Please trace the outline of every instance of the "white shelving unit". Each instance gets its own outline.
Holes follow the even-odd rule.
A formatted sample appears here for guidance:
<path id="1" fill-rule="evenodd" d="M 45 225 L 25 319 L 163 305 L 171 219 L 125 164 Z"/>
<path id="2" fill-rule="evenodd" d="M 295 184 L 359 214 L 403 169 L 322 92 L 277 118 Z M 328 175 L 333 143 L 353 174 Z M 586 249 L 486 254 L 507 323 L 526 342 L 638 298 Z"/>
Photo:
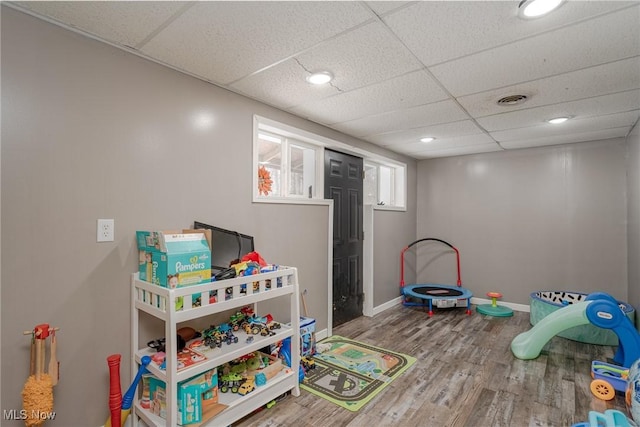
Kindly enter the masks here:
<path id="1" fill-rule="evenodd" d="M 264 385 L 244 396 L 231 393 L 219 393 L 219 403 L 228 405 L 222 412 L 198 425 L 209 426 L 227 426 L 288 391 L 299 397 L 298 367 L 300 362 L 299 343 L 299 297 L 297 269 L 292 267 L 280 267 L 275 271 L 246 277 L 242 277 L 175 289 L 168 289 L 140 280 L 138 273 L 132 274 L 132 346 L 134 350 L 132 368 L 132 379 L 135 374 L 144 355 L 151 355 L 154 351 L 146 347 L 139 350 L 139 312 L 143 311 L 163 321 L 165 325 L 166 354 L 173 357 L 167 357 L 165 371 L 153 363 L 149 364 L 147 370 L 166 383 L 167 409 L 167 419 L 160 418 L 141 406 L 136 398 L 132 412 L 133 426 L 138 426 L 140 420 L 150 426 L 177 426 L 177 383 L 291 336 L 291 365 L 294 369 L 286 368 Z M 177 344 L 175 339 L 179 323 L 250 305 L 256 306 L 258 302 L 289 295 L 290 327 L 283 325 L 275 335 L 266 337 L 254 334 L 252 343 L 247 343 L 243 332 L 236 333 L 240 342 L 231 345 L 223 344 L 222 348 L 208 356 L 207 360 L 177 372 Z M 183 298 L 182 308 L 176 311 L 175 300 L 178 296 Z M 199 295 L 201 303 L 197 306 L 193 305 Z"/>

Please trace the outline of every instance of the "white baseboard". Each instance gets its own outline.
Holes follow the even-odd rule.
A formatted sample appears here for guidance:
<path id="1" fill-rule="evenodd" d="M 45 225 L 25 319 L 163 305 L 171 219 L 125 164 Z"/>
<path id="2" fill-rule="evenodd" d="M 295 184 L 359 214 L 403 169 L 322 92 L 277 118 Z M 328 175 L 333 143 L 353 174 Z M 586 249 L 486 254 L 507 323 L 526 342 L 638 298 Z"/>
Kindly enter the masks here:
<path id="1" fill-rule="evenodd" d="M 402 303 L 402 297 L 400 296 L 383 304 L 378 306 L 374 307 L 372 315 L 376 315 L 384 311 L 397 305 Z"/>
<path id="2" fill-rule="evenodd" d="M 322 330 L 316 332 L 316 342 L 318 342 L 328 337 L 328 331 L 326 328 Z"/>

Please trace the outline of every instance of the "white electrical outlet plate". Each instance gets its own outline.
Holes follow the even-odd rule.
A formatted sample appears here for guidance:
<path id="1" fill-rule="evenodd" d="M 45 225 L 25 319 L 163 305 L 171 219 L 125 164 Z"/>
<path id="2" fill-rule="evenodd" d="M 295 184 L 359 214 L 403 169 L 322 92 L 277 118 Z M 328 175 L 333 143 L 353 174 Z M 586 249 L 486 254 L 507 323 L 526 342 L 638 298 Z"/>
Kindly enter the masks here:
<path id="1" fill-rule="evenodd" d="M 114 219 L 97 219 L 97 242 L 110 242 L 114 241 Z"/>

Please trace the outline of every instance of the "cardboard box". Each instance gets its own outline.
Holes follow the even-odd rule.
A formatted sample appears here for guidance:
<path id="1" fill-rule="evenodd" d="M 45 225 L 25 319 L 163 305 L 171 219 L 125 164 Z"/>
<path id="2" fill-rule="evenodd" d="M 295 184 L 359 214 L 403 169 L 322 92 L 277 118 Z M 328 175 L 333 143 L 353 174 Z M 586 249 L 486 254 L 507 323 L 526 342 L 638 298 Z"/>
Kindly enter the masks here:
<path id="1" fill-rule="evenodd" d="M 179 425 L 184 425 L 203 421 L 203 414 L 206 406 L 210 406 L 218 402 L 218 379 L 216 367 L 182 382 L 178 383 L 177 396 L 177 411 L 178 409 L 177 421 Z M 149 389 L 149 411 L 161 417 L 166 419 L 166 386 L 164 382 L 153 376 L 148 377 Z"/>
<path id="2" fill-rule="evenodd" d="M 301 356 L 310 356 L 315 354 L 315 319 L 301 316 L 300 319 L 300 332 L 301 352 Z"/>
<path id="3" fill-rule="evenodd" d="M 300 318 L 300 349 L 301 357 L 310 356 L 315 354 L 315 320 L 316 319 L 302 316 Z M 290 322 L 287 326 L 291 326 Z"/>
<path id="4" fill-rule="evenodd" d="M 159 251 L 159 245 L 156 247 L 157 240 L 154 232 L 142 231 L 136 231 L 136 237 L 139 254 L 139 276 L 140 280 L 151 282 L 152 280 L 152 253 L 158 251 Z"/>
<path id="5" fill-rule="evenodd" d="M 136 231 L 139 253 L 139 271 L 141 280 L 145 280 L 166 288 L 174 288 L 211 282 L 211 230 L 179 230 L 177 231 Z"/>

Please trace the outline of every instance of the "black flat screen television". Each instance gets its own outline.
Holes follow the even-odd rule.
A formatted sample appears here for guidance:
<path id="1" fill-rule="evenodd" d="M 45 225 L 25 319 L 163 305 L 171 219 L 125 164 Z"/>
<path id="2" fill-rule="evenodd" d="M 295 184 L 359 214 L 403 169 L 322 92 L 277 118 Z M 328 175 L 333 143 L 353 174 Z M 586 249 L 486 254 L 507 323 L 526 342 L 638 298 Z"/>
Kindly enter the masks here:
<path id="1" fill-rule="evenodd" d="M 212 271 L 214 274 L 218 271 L 222 271 L 229 268 L 231 262 L 240 258 L 250 252 L 254 251 L 254 238 L 245 234 L 228 230 L 197 221 L 194 221 L 194 229 L 206 229 L 211 230 L 212 238 L 212 250 L 211 261 Z"/>

